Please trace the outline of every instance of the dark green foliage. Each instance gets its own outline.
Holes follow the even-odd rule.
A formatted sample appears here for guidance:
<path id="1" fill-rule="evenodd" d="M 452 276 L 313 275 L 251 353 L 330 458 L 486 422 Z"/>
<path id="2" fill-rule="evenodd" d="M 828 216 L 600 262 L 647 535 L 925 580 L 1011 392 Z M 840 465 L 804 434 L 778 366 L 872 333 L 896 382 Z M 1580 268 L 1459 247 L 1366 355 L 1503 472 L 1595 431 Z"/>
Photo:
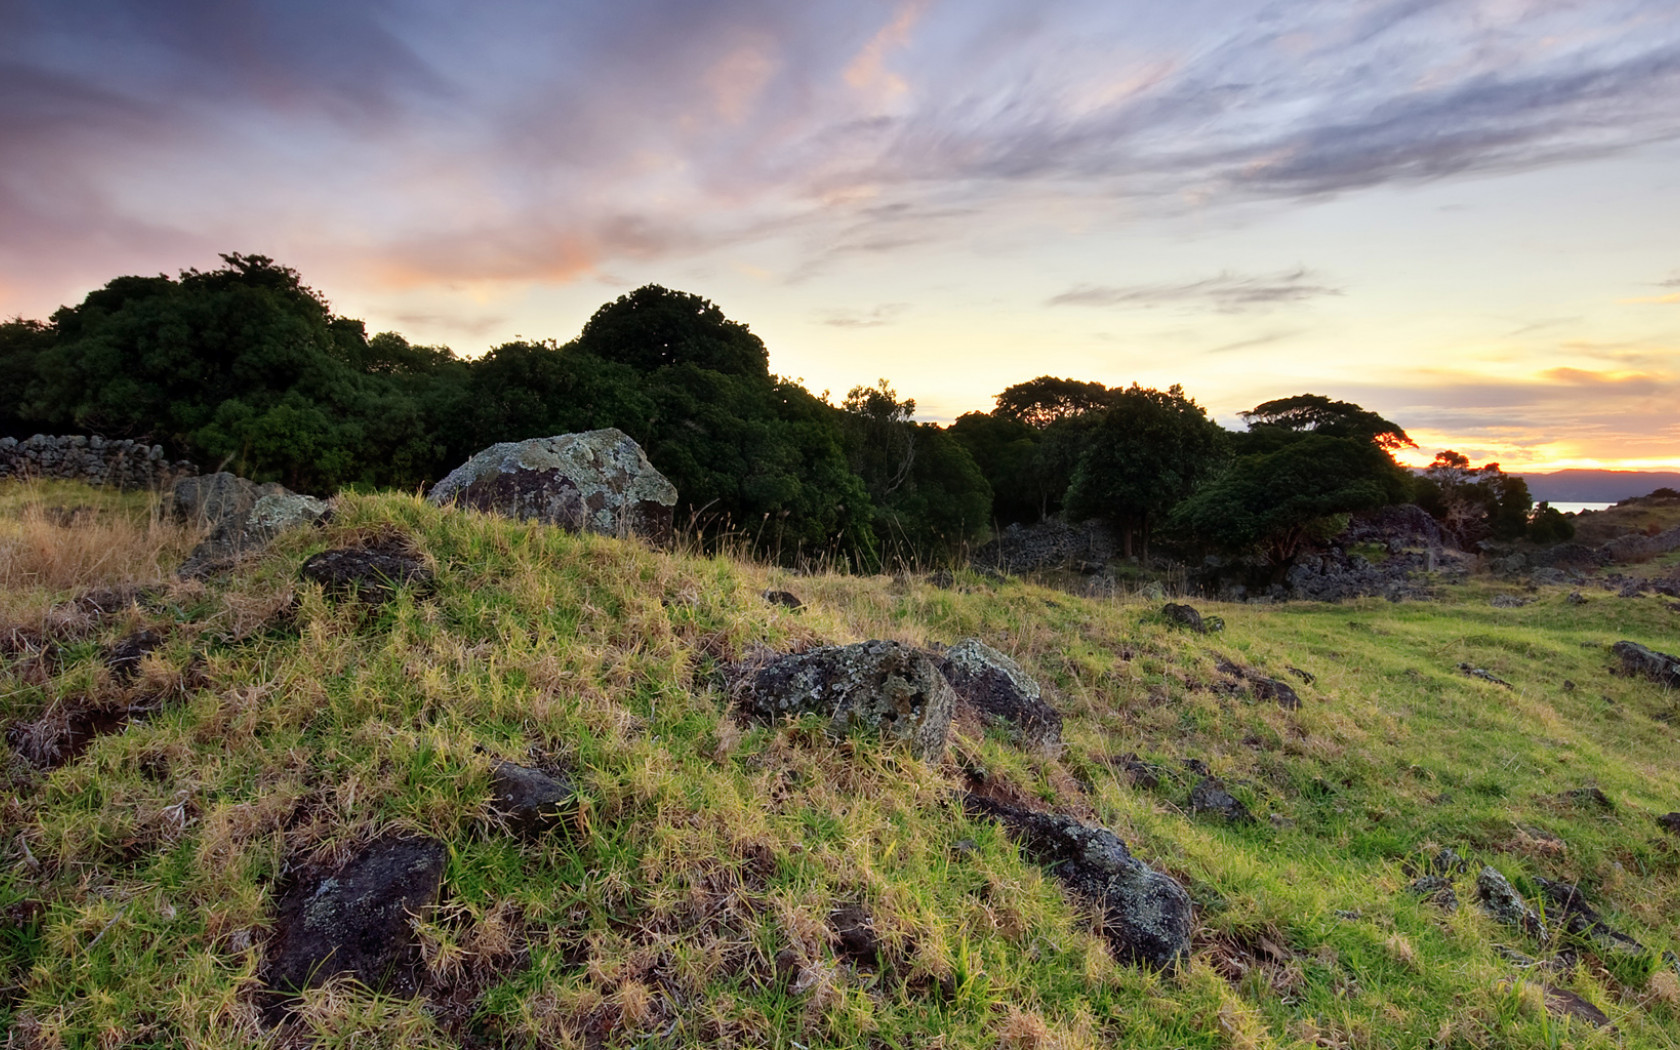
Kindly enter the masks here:
<path id="1" fill-rule="evenodd" d="M 1528 538 L 1538 544 L 1547 545 L 1565 542 L 1574 537 L 1575 529 L 1573 522 L 1561 512 L 1542 501 L 1536 509 L 1528 528 Z"/>
<path id="2" fill-rule="evenodd" d="M 1000 524 L 1035 522 L 1044 516 L 1051 497 L 1036 466 L 1037 452 L 1043 435 L 1040 431 L 1022 422 L 992 413 L 969 412 L 959 417 L 946 432 L 968 452 L 993 492 L 992 518 Z"/>
<path id="3" fill-rule="evenodd" d="M 1463 543 L 1489 538 L 1509 541 L 1523 538 L 1528 532 L 1532 498 L 1524 478 L 1505 474 L 1496 462 L 1474 468 L 1467 457 L 1450 449 L 1437 454 L 1432 463 L 1415 482 L 1415 501 L 1455 533 Z"/>
<path id="4" fill-rule="evenodd" d="M 1241 414 L 1249 428 L 1243 450 L 1259 452 L 1274 449 L 1301 434 L 1314 433 L 1327 436 L 1367 440 L 1390 452 L 1401 448 L 1416 447 L 1416 443 L 1396 424 L 1353 403 L 1338 401 L 1316 394 L 1301 394 L 1264 403 Z"/>
<path id="5" fill-rule="evenodd" d="M 664 367 L 687 364 L 715 372 L 746 376 L 768 375 L 768 354 L 763 342 L 744 325 L 727 319 L 716 305 L 697 295 L 675 291 L 648 284 L 600 308 L 585 326 L 577 342 L 580 348 L 607 360 L 626 364 L 642 372 L 652 372 Z"/>
<path id="6" fill-rule="evenodd" d="M 1089 434 L 1067 489 L 1066 506 L 1069 519 L 1105 518 L 1123 532 L 1126 554 L 1132 553 L 1134 533 L 1142 536 L 1145 556 L 1151 523 L 1189 495 L 1197 483 L 1216 469 L 1225 455 L 1226 433 L 1176 384 L 1164 392 L 1134 384 L 1130 389 L 1114 393 L 1098 427 Z"/>
<path id="7" fill-rule="evenodd" d="M 995 415 L 1042 429 L 1062 420 L 1106 408 L 1115 392 L 1100 383 L 1047 376 L 1040 377 L 1009 387 L 996 396 Z"/>
<path id="8" fill-rule="evenodd" d="M 33 432 L 23 413 L 28 379 L 35 374 L 40 355 L 51 348 L 55 339 L 53 328 L 41 322 L 17 318 L 0 324 L 0 376 L 5 376 L 5 382 L 0 384 L 0 436 L 26 437 Z"/>
<path id="9" fill-rule="evenodd" d="M 1365 439 L 1306 434 L 1273 451 L 1241 457 L 1175 508 L 1171 524 L 1195 543 L 1230 553 L 1259 552 L 1274 567 L 1286 567 L 1307 542 L 1324 532 L 1327 518 L 1402 501 L 1411 493 L 1408 478 L 1381 447 Z"/>

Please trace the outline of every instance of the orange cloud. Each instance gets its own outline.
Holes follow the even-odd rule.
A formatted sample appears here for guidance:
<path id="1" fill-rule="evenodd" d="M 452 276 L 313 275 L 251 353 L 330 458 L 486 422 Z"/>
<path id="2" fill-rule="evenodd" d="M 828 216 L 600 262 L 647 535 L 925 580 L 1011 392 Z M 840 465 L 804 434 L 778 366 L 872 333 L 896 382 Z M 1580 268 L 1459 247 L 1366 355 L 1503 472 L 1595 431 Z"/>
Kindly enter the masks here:
<path id="1" fill-rule="evenodd" d="M 743 44 L 730 52 L 707 72 L 704 79 L 717 112 L 728 122 L 738 124 L 744 120 L 780 65 L 779 59 L 772 53 L 770 40 L 761 38 Z"/>
<path id="2" fill-rule="evenodd" d="M 908 89 L 902 78 L 886 70 L 885 63 L 889 54 L 907 43 L 916 25 L 931 4 L 931 0 L 908 0 L 899 9 L 891 21 L 878 32 L 860 51 L 846 67 L 844 77 L 849 86 L 860 91 L 873 91 L 885 98 L 896 97 Z"/>

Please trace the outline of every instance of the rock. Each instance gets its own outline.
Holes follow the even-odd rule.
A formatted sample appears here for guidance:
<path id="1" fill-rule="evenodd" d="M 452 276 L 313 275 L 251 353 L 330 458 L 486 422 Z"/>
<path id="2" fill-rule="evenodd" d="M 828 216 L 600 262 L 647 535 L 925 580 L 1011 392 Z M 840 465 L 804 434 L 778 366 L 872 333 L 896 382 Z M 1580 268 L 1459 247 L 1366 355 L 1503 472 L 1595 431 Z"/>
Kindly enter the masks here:
<path id="1" fill-rule="evenodd" d="M 971 814 L 987 817 L 1002 823 L 1027 857 L 1044 866 L 1074 895 L 1101 910 L 1106 937 L 1117 960 L 1161 969 L 1178 967 L 1188 956 L 1194 923 L 1191 897 L 1177 881 L 1132 856 L 1123 842 L 1108 829 L 1086 825 L 1063 815 L 1038 813 L 971 794 L 965 798 L 965 807 Z"/>
<path id="2" fill-rule="evenodd" d="M 152 629 L 141 629 L 125 637 L 109 649 L 105 655 L 105 663 L 117 681 L 124 684 L 132 681 L 137 675 L 144 657 L 164 644 L 164 636 Z"/>
<path id="3" fill-rule="evenodd" d="M 404 995 L 413 994 L 420 953 L 411 927 L 411 915 L 424 916 L 439 898 L 448 852 L 442 841 L 418 837 L 387 837 L 367 844 L 334 872 L 300 880 L 278 901 L 274 935 L 269 944 L 263 982 L 273 992 L 283 996 L 316 986 L 335 974 L 348 973 L 372 990 Z"/>
<path id="4" fill-rule="evenodd" d="M 1548 566 L 1535 569 L 1530 576 L 1530 583 L 1535 586 L 1558 586 L 1570 582 L 1570 576 L 1562 569 Z"/>
<path id="5" fill-rule="evenodd" d="M 1255 822 L 1253 815 L 1242 802 L 1230 794 L 1219 779 L 1211 776 L 1205 776 L 1192 788 L 1189 801 L 1193 813 L 1210 813 L 1230 823 L 1241 824 L 1250 824 Z"/>
<path id="6" fill-rule="evenodd" d="M 1680 525 L 1653 536 L 1634 534 L 1617 537 L 1604 544 L 1601 549 L 1610 561 L 1621 564 L 1628 564 L 1648 561 L 1658 556 L 1680 548 Z"/>
<path id="7" fill-rule="evenodd" d="M 1680 658 L 1650 649 L 1640 644 L 1624 640 L 1613 644 L 1612 651 L 1620 658 L 1625 673 L 1649 678 L 1661 684 L 1672 687 L 1680 687 Z"/>
<path id="8" fill-rule="evenodd" d="M 575 789 L 568 781 L 549 776 L 541 771 L 503 761 L 496 763 L 492 771 L 492 809 L 516 835 L 533 840 L 557 825 L 575 796 Z"/>
<path id="9" fill-rule="evenodd" d="M 790 592 L 783 590 L 767 590 L 762 593 L 763 600 L 771 604 L 795 610 L 802 608 L 803 604 L 799 598 Z"/>
<path id="10" fill-rule="evenodd" d="M 1580 591 L 1574 591 L 1569 594 L 1566 599 L 1567 603 L 1571 605 L 1577 606 L 1586 604 L 1588 600 Z"/>
<path id="11" fill-rule="evenodd" d="M 1188 605 L 1175 603 L 1167 603 L 1162 608 L 1161 613 L 1168 621 L 1188 628 L 1198 633 L 1209 633 L 1200 613 L 1194 608 Z"/>
<path id="12" fill-rule="evenodd" d="M 1566 1017 L 1581 1020 L 1600 1028 L 1615 1029 L 1612 1021 L 1603 1011 L 1575 992 L 1545 984 L 1540 984 L 1546 1009 L 1555 1016 Z"/>
<path id="13" fill-rule="evenodd" d="M 1465 662 L 1458 665 L 1458 670 L 1467 675 L 1507 688 L 1513 688 L 1510 682 L 1496 676 L 1485 669 L 1473 667 Z"/>
<path id="14" fill-rule="evenodd" d="M 1293 666 L 1290 666 L 1285 669 L 1291 674 L 1302 680 L 1304 684 L 1311 685 L 1316 682 L 1316 676 L 1310 672 Z"/>
<path id="15" fill-rule="evenodd" d="M 971 559 L 974 567 L 1008 573 L 1027 573 L 1055 569 L 1090 572 L 1099 570 L 1116 555 L 1118 548 L 1114 532 L 1097 519 L 1073 526 L 1053 517 L 1030 526 L 1010 524 L 996 537 L 975 552 Z"/>
<path id="16" fill-rule="evenodd" d="M 230 566 L 238 559 L 261 550 L 286 529 L 324 521 L 330 511 L 327 504 L 315 498 L 294 493 L 274 483 L 260 485 L 224 472 L 206 477 L 187 478 L 177 482 L 172 493 L 173 512 L 181 520 L 209 528 L 209 532 L 176 573 L 183 579 L 200 578 Z"/>
<path id="17" fill-rule="evenodd" d="M 1280 680 L 1250 673 L 1248 677 L 1255 697 L 1261 700 L 1272 700 L 1285 710 L 1299 710 L 1303 704 L 1291 686 Z"/>
<path id="18" fill-rule="evenodd" d="M 828 918 L 828 924 L 838 955 L 856 965 L 875 967 L 881 964 L 882 943 L 876 931 L 872 918 L 866 910 L 856 905 L 844 905 L 831 912 Z"/>
<path id="19" fill-rule="evenodd" d="M 1486 912 L 1497 922 L 1526 932 L 1542 943 L 1550 941 L 1550 933 L 1538 913 L 1530 907 L 1502 874 L 1490 866 L 1483 866 L 1476 879 L 1478 898 Z"/>
<path id="20" fill-rule="evenodd" d="M 958 642 L 943 653 L 939 666 L 940 671 L 953 688 L 959 702 L 974 709 L 986 723 L 1004 727 L 1025 746 L 1054 750 L 1061 749 L 1062 715 L 1043 699 L 1039 685 L 1012 659 L 976 638 L 969 638 Z"/>
<path id="21" fill-rule="evenodd" d="M 1357 544 L 1381 544 L 1396 553 L 1410 547 L 1439 548 L 1449 543 L 1449 539 L 1433 516 L 1416 504 L 1402 504 L 1354 513 L 1346 528 L 1335 540 L 1344 547 Z"/>
<path id="22" fill-rule="evenodd" d="M 1599 912 L 1589 904 L 1581 890 L 1575 885 L 1536 877 L 1535 881 L 1547 905 L 1547 916 L 1569 933 L 1588 942 L 1601 951 L 1633 956 L 1643 955 L 1647 949 L 1640 942 L 1608 925 Z"/>
<path id="23" fill-rule="evenodd" d="M 1596 786 L 1590 786 L 1564 792 L 1560 797 L 1561 800 L 1580 807 L 1596 809 L 1606 813 L 1615 811 L 1615 803 Z"/>
<path id="24" fill-rule="evenodd" d="M 1125 776 L 1130 786 L 1144 790 L 1153 790 L 1159 787 L 1164 770 L 1159 766 L 1143 761 L 1134 753 L 1128 753 L 1115 756 L 1108 761 Z"/>
<path id="25" fill-rule="evenodd" d="M 456 504 L 521 520 L 534 520 L 563 528 L 621 537 L 635 535 L 659 544 L 670 540 L 677 490 L 648 460 L 641 446 L 620 430 L 610 428 L 497 444 L 479 452 L 435 485 L 426 498 L 435 505 Z"/>
<path id="26" fill-rule="evenodd" d="M 1453 886 L 1448 878 L 1438 875 L 1426 875 L 1413 880 L 1407 888 L 1410 892 L 1434 904 L 1449 913 L 1457 910 L 1459 902 Z"/>
<path id="27" fill-rule="evenodd" d="M 308 558 L 300 568 L 301 579 L 321 584 L 325 592 L 331 595 L 358 599 L 366 604 L 381 605 L 394 597 L 397 588 L 407 586 L 423 591 L 429 590 L 434 581 L 434 574 L 414 555 L 392 548 L 340 548 L 320 552 Z"/>
<path id="28" fill-rule="evenodd" d="M 1661 829 L 1673 835 L 1680 836 L 1680 811 L 1665 814 L 1656 818 L 1656 822 Z"/>
<path id="29" fill-rule="evenodd" d="M 1530 604 L 1530 599 L 1508 594 L 1500 594 L 1491 599 L 1490 606 L 1497 608 L 1520 608 Z"/>
<path id="30" fill-rule="evenodd" d="M 928 654 L 896 642 L 875 640 L 851 645 L 816 648 L 803 653 L 778 657 L 749 675 L 737 690 L 739 708 L 745 716 L 762 721 L 814 713 L 828 717 L 832 736 L 842 736 L 857 728 L 905 739 L 919 756 L 932 762 L 942 756 L 956 701 L 955 694 Z"/>

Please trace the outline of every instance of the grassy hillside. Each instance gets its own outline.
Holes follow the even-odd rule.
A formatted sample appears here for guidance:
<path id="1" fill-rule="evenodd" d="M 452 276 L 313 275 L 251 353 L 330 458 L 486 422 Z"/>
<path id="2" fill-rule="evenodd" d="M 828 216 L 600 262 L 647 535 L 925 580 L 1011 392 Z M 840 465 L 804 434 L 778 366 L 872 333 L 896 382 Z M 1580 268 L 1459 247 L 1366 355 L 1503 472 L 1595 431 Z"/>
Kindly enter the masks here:
<path id="1" fill-rule="evenodd" d="M 126 608 L 87 589 L 164 580 L 192 541 L 143 500 L 59 486 L 0 488 L 0 722 L 8 732 L 0 867 L 0 1022 L 13 1046 L 1540 1047 L 1680 1044 L 1680 974 L 1660 953 L 1680 947 L 1680 841 L 1654 822 L 1680 805 L 1680 697 L 1613 672 L 1608 645 L 1623 638 L 1680 650 L 1680 618 L 1663 600 L 1541 590 L 1522 608 L 1493 608 L 1497 585 L 1468 585 L 1432 603 L 1200 607 L 1228 625 L 1205 637 L 1171 626 L 1143 599 L 1087 599 L 1013 580 L 813 576 L 441 510 L 397 495 L 343 497 L 330 527 L 291 533 L 238 574 L 204 583 L 163 582 Z M 1027 754 L 998 734 L 958 736 L 939 765 L 864 736 L 831 742 L 814 721 L 745 726 L 732 716 L 719 669 L 756 652 L 883 637 L 927 646 L 974 635 L 1017 658 L 1067 716 L 1061 756 Z M 442 905 L 418 921 L 426 973 L 416 998 L 373 994 L 340 980 L 310 992 L 277 1027 L 264 1021 L 258 978 L 275 898 L 293 870 L 395 829 L 435 835 L 449 845 Z M 964 816 L 957 794 L 973 786 L 1101 823 L 1191 890 L 1199 925 L 1190 965 L 1173 974 L 1116 965 L 1093 917 L 990 823 Z M 1473 903 L 1475 867 L 1486 862 L 1535 900 L 1538 876 L 1579 884 L 1609 923 L 1650 950 L 1620 954 L 1562 937 L 1548 945 L 1494 922 Z M 396 535 L 437 571 L 436 590 L 371 609 L 295 582 L 309 553 Z M 499 832 L 489 815 L 490 767 L 499 758 L 568 772 L 581 796 L 563 828 L 529 844 Z M 1190 763 L 1205 763 L 1260 819 L 1231 827 L 1189 811 Z M 1451 912 L 1406 890 L 1418 864 L 1446 846 L 1472 861 Z M 843 904 L 866 910 L 882 942 L 878 964 L 842 954 L 829 918 Z M 1296 684 L 1298 712 L 1257 698 L 1220 665 L 1252 668 Z M 106 664 L 108 647 L 144 628 L 162 637 L 128 682 Z M 1608 1014 L 1613 1031 L 1559 1014 L 1568 991 Z M 806 605 L 795 611 L 762 600 L 766 588 L 792 590 Z"/>

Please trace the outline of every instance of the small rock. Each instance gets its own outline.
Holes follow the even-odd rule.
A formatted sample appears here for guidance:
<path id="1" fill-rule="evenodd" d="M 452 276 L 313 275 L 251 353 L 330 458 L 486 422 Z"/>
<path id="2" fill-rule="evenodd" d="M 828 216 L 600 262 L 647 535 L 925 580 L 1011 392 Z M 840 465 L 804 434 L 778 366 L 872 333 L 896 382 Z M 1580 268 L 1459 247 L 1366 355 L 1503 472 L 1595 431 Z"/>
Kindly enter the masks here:
<path id="1" fill-rule="evenodd" d="M 269 944 L 263 982 L 271 992 L 286 996 L 318 985 L 335 974 L 348 973 L 372 990 L 413 995 L 419 954 L 410 916 L 425 915 L 439 898 L 448 852 L 442 841 L 418 837 L 389 837 L 368 843 L 335 872 L 299 881 L 279 900 L 274 934 Z"/>
<path id="2" fill-rule="evenodd" d="M 1249 678 L 1255 697 L 1262 700 L 1273 700 L 1281 707 L 1287 710 L 1299 710 L 1303 704 L 1292 687 L 1280 680 L 1252 674 Z"/>
<path id="3" fill-rule="evenodd" d="M 1543 944 L 1550 940 L 1550 933 L 1538 913 L 1530 907 L 1502 874 L 1490 866 L 1484 866 L 1477 875 L 1478 898 L 1489 915 L 1502 924 L 1523 930 Z"/>
<path id="4" fill-rule="evenodd" d="M 532 840 L 558 824 L 566 809 L 575 797 L 575 790 L 568 781 L 557 779 L 537 770 L 506 762 L 497 762 L 492 771 L 492 808 L 516 835 Z"/>
<path id="5" fill-rule="evenodd" d="M 1464 674 L 1507 688 L 1513 688 L 1512 684 L 1484 669 L 1473 667 L 1466 663 L 1460 663 L 1457 668 Z"/>
<path id="6" fill-rule="evenodd" d="M 1567 603 L 1571 605 L 1578 606 L 1586 604 L 1588 600 L 1580 591 L 1574 591 L 1569 594 L 1566 599 Z"/>
<path id="7" fill-rule="evenodd" d="M 771 604 L 795 610 L 802 608 L 803 604 L 799 598 L 790 592 L 783 590 L 767 590 L 762 593 L 763 600 Z"/>
<path id="8" fill-rule="evenodd" d="M 1145 790 L 1154 790 L 1159 787 L 1162 770 L 1157 766 L 1140 760 L 1135 753 L 1128 753 L 1110 758 L 1110 763 L 1118 769 L 1125 777 L 1129 786 Z"/>
<path id="9" fill-rule="evenodd" d="M 882 946 L 871 916 L 862 907 L 855 905 L 844 905 L 831 912 L 828 919 L 828 925 L 838 953 L 842 958 L 855 964 L 873 967 L 880 965 Z"/>
<path id="10" fill-rule="evenodd" d="M 1186 627 L 1199 633 L 1209 633 L 1200 613 L 1194 608 L 1188 605 L 1175 603 L 1167 603 L 1162 608 L 1161 613 L 1170 622 Z"/>
<path id="11" fill-rule="evenodd" d="M 307 581 L 319 583 L 328 594 L 355 598 L 367 604 L 378 605 L 392 600 L 398 587 L 409 586 L 422 591 L 428 590 L 434 581 L 434 575 L 416 556 L 391 548 L 342 548 L 319 552 L 305 561 L 300 569 L 300 576 Z"/>
<path id="12" fill-rule="evenodd" d="M 1012 659 L 975 638 L 967 638 L 944 651 L 939 667 L 961 703 L 969 706 L 988 724 L 1002 727 L 1023 744 L 1045 750 L 1060 750 L 1061 744 L 1062 715 L 1043 699 L 1039 685 Z"/>
<path id="13" fill-rule="evenodd" d="M 1241 801 L 1230 795 L 1218 778 L 1205 776 L 1193 788 L 1190 795 L 1190 805 L 1193 813 L 1210 813 L 1223 819 L 1228 823 L 1249 824 L 1256 822 L 1254 816 Z"/>
<path id="14" fill-rule="evenodd" d="M 907 740 L 920 757 L 932 761 L 943 755 L 957 697 L 928 654 L 896 642 L 875 640 L 846 646 L 823 647 L 796 654 L 778 657 L 752 672 L 737 672 L 734 690 L 740 710 L 746 717 L 762 721 L 817 712 L 829 718 L 831 735 L 839 737 L 858 727 Z"/>
<path id="15" fill-rule="evenodd" d="M 1494 597 L 1490 602 L 1491 606 L 1497 608 L 1519 608 L 1528 605 L 1530 600 L 1516 595 L 1502 594 Z"/>
<path id="16" fill-rule="evenodd" d="M 1555 1016 L 1566 1017 L 1585 1021 L 1599 1028 L 1615 1029 L 1611 1019 L 1600 1009 L 1573 991 L 1543 984 L 1541 988 L 1543 993 L 1546 1009 Z"/>
<path id="17" fill-rule="evenodd" d="M 1680 836 L 1680 811 L 1666 813 L 1656 818 L 1656 822 L 1661 829 L 1673 835 Z"/>
<path id="18" fill-rule="evenodd" d="M 1414 880 L 1407 886 L 1410 892 L 1434 904 L 1449 913 L 1457 910 L 1459 902 L 1453 886 L 1449 879 L 1439 875 L 1425 875 Z"/>
<path id="19" fill-rule="evenodd" d="M 965 810 L 1001 822 L 1028 857 L 1045 866 L 1072 893 L 1102 910 L 1104 932 L 1118 961 L 1158 968 L 1176 968 L 1189 956 L 1194 925 L 1191 899 L 1179 882 L 1132 856 L 1123 842 L 1108 829 L 1086 825 L 1063 815 L 1038 813 L 971 794 L 965 797 Z"/>
<path id="20" fill-rule="evenodd" d="M 1655 651 L 1637 643 L 1623 640 L 1613 644 L 1612 651 L 1620 658 L 1625 673 L 1649 678 L 1663 685 L 1680 688 L 1680 659 L 1672 655 Z"/>
<path id="21" fill-rule="evenodd" d="M 1289 666 L 1285 669 L 1291 674 L 1302 680 L 1304 684 L 1311 685 L 1316 682 L 1316 676 L 1308 671 L 1293 666 Z"/>
<path id="22" fill-rule="evenodd" d="M 162 634 L 150 629 L 141 629 L 125 637 L 110 648 L 105 655 L 105 663 L 118 683 L 125 684 L 132 681 L 137 675 L 144 657 L 162 646 L 165 640 Z"/>
<path id="23" fill-rule="evenodd" d="M 1358 910 L 1345 910 L 1339 909 L 1334 911 L 1334 915 L 1339 919 L 1346 921 L 1359 921 L 1362 917 L 1362 913 Z"/>

